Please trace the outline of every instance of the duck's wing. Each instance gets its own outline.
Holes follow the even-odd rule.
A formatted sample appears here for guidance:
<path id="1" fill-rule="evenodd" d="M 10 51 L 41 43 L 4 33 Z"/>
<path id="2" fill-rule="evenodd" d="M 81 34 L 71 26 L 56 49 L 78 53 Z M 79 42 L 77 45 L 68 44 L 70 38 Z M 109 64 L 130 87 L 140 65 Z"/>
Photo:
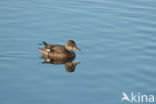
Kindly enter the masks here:
<path id="1" fill-rule="evenodd" d="M 66 53 L 67 50 L 66 50 L 64 46 L 58 45 L 46 45 L 45 47 L 47 50 L 48 48 L 50 52 L 62 53 Z"/>
<path id="2" fill-rule="evenodd" d="M 53 52 L 62 53 L 66 53 L 66 51 L 65 46 L 58 45 L 54 45 L 49 49 Z"/>
<path id="3" fill-rule="evenodd" d="M 66 53 L 67 51 L 65 48 L 65 46 L 59 45 L 55 45 L 49 44 L 43 41 L 42 41 L 44 46 L 46 47 L 44 47 L 46 51 L 51 52 L 62 53 Z"/>

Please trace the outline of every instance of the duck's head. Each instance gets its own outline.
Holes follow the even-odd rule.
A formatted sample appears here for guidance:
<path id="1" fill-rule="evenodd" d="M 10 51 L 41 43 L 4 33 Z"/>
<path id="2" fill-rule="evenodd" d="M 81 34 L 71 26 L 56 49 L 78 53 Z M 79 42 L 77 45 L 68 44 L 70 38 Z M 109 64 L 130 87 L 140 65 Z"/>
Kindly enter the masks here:
<path id="1" fill-rule="evenodd" d="M 72 51 L 72 49 L 74 49 L 78 51 L 79 51 L 81 50 L 77 48 L 76 43 L 72 40 L 68 40 L 65 45 L 65 48 L 70 51 Z"/>

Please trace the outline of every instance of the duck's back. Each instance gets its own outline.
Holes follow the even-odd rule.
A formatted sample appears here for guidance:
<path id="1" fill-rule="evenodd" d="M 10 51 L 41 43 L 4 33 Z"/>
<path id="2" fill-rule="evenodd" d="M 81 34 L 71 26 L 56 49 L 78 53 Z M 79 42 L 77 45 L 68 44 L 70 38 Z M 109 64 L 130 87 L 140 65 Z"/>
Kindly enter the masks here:
<path id="1" fill-rule="evenodd" d="M 61 59 L 68 58 L 74 58 L 75 57 L 75 53 L 73 51 L 69 51 L 64 47 L 66 46 L 58 45 L 48 45 L 50 44 L 44 46 L 46 47 L 41 49 L 40 47 L 40 51 L 41 50 L 43 54 L 47 55 L 52 58 L 57 58 Z"/>
<path id="2" fill-rule="evenodd" d="M 66 46 L 58 45 L 51 45 L 50 49 L 49 47 L 50 51 L 50 52 L 63 53 L 67 53 L 67 51 L 65 47 Z M 50 46 L 45 46 L 45 48 L 48 47 Z"/>

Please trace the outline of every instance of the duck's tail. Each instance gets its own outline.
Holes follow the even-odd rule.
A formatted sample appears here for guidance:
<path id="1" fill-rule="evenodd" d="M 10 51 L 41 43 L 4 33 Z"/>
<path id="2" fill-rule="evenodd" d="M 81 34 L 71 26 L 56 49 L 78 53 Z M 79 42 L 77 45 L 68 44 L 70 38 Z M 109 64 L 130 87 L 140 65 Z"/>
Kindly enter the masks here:
<path id="1" fill-rule="evenodd" d="M 41 45 L 45 45 L 43 46 L 48 45 L 45 41 L 41 41 L 43 42 L 38 44 Z"/>
<path id="2" fill-rule="evenodd" d="M 43 54 L 47 55 L 48 54 L 48 50 L 44 48 L 38 48 Z"/>
<path id="3" fill-rule="evenodd" d="M 49 45 L 44 41 L 42 41 L 44 45 Z"/>

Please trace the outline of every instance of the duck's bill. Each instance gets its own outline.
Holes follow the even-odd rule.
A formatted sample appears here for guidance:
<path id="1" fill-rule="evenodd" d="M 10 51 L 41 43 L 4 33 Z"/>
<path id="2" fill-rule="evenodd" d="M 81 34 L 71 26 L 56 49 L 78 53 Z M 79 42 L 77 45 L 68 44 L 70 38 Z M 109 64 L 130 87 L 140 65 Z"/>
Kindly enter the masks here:
<path id="1" fill-rule="evenodd" d="M 77 62 L 72 64 L 76 66 L 78 64 L 80 64 L 80 62 Z"/>
<path id="2" fill-rule="evenodd" d="M 72 48 L 78 51 L 80 51 L 80 49 L 76 47 Z"/>

